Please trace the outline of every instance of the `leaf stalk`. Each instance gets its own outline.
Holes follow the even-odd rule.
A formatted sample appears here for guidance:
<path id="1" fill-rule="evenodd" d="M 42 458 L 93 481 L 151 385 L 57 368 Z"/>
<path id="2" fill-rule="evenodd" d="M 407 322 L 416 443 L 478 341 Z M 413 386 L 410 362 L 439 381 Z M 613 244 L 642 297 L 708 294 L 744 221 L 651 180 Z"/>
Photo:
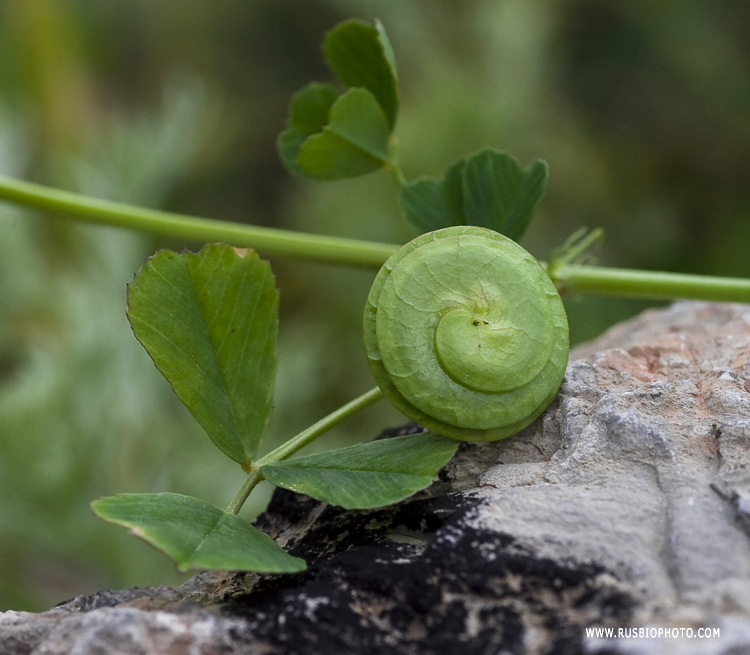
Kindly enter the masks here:
<path id="1" fill-rule="evenodd" d="M 260 470 L 262 466 L 286 459 L 337 425 L 380 399 L 383 394 L 379 387 L 375 387 L 329 414 L 280 446 L 254 462 L 251 468 L 250 472 L 243 485 L 227 508 L 227 512 L 237 514 L 257 484 L 264 479 Z"/>

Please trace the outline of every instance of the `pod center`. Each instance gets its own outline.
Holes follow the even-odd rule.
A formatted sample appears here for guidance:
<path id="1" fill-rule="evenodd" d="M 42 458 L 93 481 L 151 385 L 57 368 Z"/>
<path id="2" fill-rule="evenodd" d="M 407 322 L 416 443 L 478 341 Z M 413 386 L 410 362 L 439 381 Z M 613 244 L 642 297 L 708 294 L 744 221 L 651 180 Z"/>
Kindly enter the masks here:
<path id="1" fill-rule="evenodd" d="M 537 340 L 529 338 L 529 331 L 506 320 L 496 314 L 488 315 L 480 314 L 464 308 L 457 308 L 446 313 L 441 319 L 435 333 L 435 349 L 441 368 L 455 381 L 463 386 L 479 391 L 493 393 L 510 391 L 526 384 L 536 376 L 546 361 L 548 353 L 546 348 Z"/>

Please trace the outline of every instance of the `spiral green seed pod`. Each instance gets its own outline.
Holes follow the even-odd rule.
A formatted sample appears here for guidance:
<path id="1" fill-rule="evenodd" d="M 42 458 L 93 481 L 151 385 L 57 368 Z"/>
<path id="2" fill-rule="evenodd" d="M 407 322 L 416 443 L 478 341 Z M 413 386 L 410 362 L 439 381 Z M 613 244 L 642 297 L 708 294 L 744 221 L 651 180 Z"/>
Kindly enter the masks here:
<path id="1" fill-rule="evenodd" d="M 364 315 L 364 339 L 368 362 L 376 381 L 389 401 L 405 415 L 438 434 L 467 441 L 493 441 L 512 435 L 539 416 L 554 398 L 564 377 L 569 348 L 567 316 L 557 291 L 539 262 L 512 240 L 489 229 L 459 225 L 424 234 L 405 245 L 386 262 L 373 282 Z"/>

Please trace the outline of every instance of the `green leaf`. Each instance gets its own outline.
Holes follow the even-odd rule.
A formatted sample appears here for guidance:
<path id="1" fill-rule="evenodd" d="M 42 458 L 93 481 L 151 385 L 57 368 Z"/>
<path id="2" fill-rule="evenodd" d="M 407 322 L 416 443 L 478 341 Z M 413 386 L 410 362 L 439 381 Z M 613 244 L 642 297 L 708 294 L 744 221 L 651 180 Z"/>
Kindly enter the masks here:
<path id="1" fill-rule="evenodd" d="M 255 454 L 272 409 L 273 385 L 276 366 L 275 343 L 277 331 L 278 294 L 269 264 L 259 259 L 253 251 L 236 249 L 225 245 L 208 245 L 197 254 L 162 251 L 149 258 L 128 288 L 128 316 L 134 332 L 181 400 L 219 448 L 237 462 L 247 465 Z"/>
<path id="2" fill-rule="evenodd" d="M 389 132 L 385 117 L 373 94 L 363 88 L 353 88 L 338 98 L 331 108 L 328 125 L 324 127 L 322 132 L 309 137 L 301 146 L 296 162 L 304 174 L 314 178 L 330 180 L 354 177 L 374 171 L 389 163 Z"/>
<path id="3" fill-rule="evenodd" d="M 466 160 L 460 160 L 451 166 L 446 173 L 442 181 L 435 178 L 423 176 L 403 186 L 401 192 L 399 200 L 407 222 L 420 234 L 455 225 L 461 225 L 465 224 L 463 213 L 462 180 L 461 174 Z"/>
<path id="4" fill-rule="evenodd" d="M 420 234 L 426 233 L 454 225 L 453 218 L 449 208 L 448 198 L 442 182 L 433 178 L 421 177 L 403 186 L 399 198 L 401 207 L 405 217 L 410 226 Z"/>
<path id="5" fill-rule="evenodd" d="M 486 227 L 502 233 L 512 239 L 518 241 L 525 231 L 542 196 L 547 183 L 547 164 L 539 160 L 534 161 L 526 170 L 522 169 L 516 160 L 506 153 L 492 149 L 485 149 L 468 158 L 462 172 L 463 204 L 467 224 Z"/>
<path id="6" fill-rule="evenodd" d="M 400 203 L 407 221 L 417 232 L 424 233 L 453 225 L 472 225 L 490 228 L 518 242 L 524 233 L 545 190 L 548 172 L 546 163 L 537 159 L 524 171 L 513 157 L 501 151 L 488 148 L 459 161 L 450 168 L 442 180 L 426 177 L 419 178 L 405 185 L 401 190 Z"/>
<path id="7" fill-rule="evenodd" d="M 328 121 L 330 110 L 340 93 L 333 85 L 313 82 L 307 85 L 292 97 L 290 112 L 290 126 L 309 136 L 320 131 Z"/>
<path id="8" fill-rule="evenodd" d="M 376 171 L 391 162 L 390 139 L 398 109 L 398 90 L 393 52 L 381 22 L 344 21 L 327 33 L 323 48 L 329 65 L 340 80 L 349 90 L 340 96 L 333 86 L 326 84 L 310 84 L 295 95 L 291 103 L 289 125 L 278 137 L 277 148 L 283 163 L 292 173 L 324 180 L 333 180 L 355 177 Z"/>
<path id="9" fill-rule="evenodd" d="M 329 65 L 341 82 L 348 87 L 363 87 L 371 91 L 384 111 L 390 132 L 394 127 L 398 110 L 398 88 L 395 61 L 392 48 L 382 24 L 377 20 L 371 23 L 353 19 L 340 23 L 326 34 L 323 49 Z"/>
<path id="10" fill-rule="evenodd" d="M 288 554 L 271 538 L 242 519 L 202 500 L 174 493 L 142 494 L 133 493 L 101 498 L 91 504 L 93 511 L 104 520 L 130 528 L 132 532 L 173 559 L 181 572 L 194 569 L 237 570 L 282 573 L 306 570 L 306 562 Z"/>
<path id="11" fill-rule="evenodd" d="M 402 500 L 431 484 L 438 472 L 452 457 L 458 445 L 456 441 L 429 433 L 383 440 L 337 449 L 262 466 L 261 474 L 273 484 L 348 509 L 360 509 L 380 507 Z"/>
<path id="12" fill-rule="evenodd" d="M 308 137 L 322 131 L 323 127 L 327 124 L 330 110 L 339 95 L 337 89 L 330 84 L 310 83 L 294 95 L 290 104 L 290 113 L 289 126 L 278 136 L 277 147 L 281 160 L 290 172 L 297 175 L 303 175 L 297 164 L 297 159 L 301 146 Z"/>

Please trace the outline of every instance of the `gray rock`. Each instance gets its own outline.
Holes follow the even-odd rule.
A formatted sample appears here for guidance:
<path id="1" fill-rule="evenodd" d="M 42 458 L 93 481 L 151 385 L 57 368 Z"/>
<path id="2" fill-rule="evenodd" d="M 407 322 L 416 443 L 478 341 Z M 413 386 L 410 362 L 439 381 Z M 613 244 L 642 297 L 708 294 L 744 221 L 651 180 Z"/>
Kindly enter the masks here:
<path id="1" fill-rule="evenodd" d="M 551 654 L 580 653 L 733 655 L 750 652 L 750 306 L 680 303 L 621 324 L 596 341 L 574 351 L 561 392 L 546 414 L 517 436 L 492 444 L 464 444 L 433 487 L 398 505 L 373 511 L 346 511 L 280 490 L 257 524 L 311 564 L 306 573 L 287 576 L 203 572 L 181 587 L 107 592 L 75 600 L 41 614 L 0 613 L 0 654 L 39 653 L 258 653 Z"/>

